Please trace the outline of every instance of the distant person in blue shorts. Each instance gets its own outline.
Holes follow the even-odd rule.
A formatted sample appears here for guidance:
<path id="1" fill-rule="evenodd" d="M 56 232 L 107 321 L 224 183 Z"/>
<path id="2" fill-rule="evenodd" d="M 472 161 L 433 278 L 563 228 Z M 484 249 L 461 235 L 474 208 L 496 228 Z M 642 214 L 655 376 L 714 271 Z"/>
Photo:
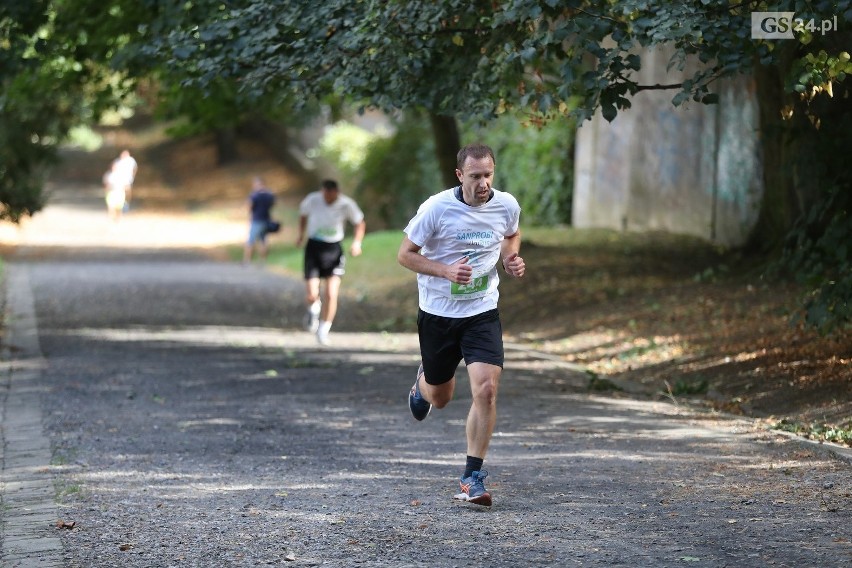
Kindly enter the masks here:
<path id="1" fill-rule="evenodd" d="M 256 248 L 261 260 L 265 260 L 268 253 L 268 247 L 266 241 L 267 235 L 270 231 L 271 211 L 275 203 L 275 196 L 266 186 L 261 177 L 255 176 L 253 180 L 252 189 L 248 202 L 248 208 L 250 219 L 249 235 L 244 248 L 243 260 L 244 264 L 250 264 Z"/>

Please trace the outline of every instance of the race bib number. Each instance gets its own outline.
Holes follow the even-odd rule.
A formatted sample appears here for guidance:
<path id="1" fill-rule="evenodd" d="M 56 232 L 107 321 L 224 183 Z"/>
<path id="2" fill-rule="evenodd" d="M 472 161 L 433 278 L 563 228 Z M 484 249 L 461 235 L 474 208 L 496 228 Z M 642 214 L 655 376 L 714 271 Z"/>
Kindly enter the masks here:
<path id="1" fill-rule="evenodd" d="M 481 297 L 485 295 L 488 289 L 489 278 L 486 274 L 476 277 L 474 277 L 469 284 L 463 284 L 451 283 L 450 290 L 451 298 L 456 299 L 473 299 Z"/>
<path id="2" fill-rule="evenodd" d="M 314 238 L 321 240 L 327 240 L 334 237 L 336 234 L 336 230 L 333 228 L 320 228 L 314 233 Z"/>

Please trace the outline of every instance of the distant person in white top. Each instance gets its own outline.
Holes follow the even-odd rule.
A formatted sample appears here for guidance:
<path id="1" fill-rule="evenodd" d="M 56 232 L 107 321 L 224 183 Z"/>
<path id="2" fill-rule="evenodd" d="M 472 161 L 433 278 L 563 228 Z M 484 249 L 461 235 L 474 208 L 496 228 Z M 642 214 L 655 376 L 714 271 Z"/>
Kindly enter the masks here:
<path id="1" fill-rule="evenodd" d="M 305 319 L 305 328 L 315 334 L 319 343 L 325 345 L 329 343 L 329 332 L 337 310 L 341 278 L 345 271 L 345 257 L 341 244 L 344 237 L 346 220 L 354 226 L 354 235 L 350 253 L 353 257 L 359 257 L 366 228 L 363 212 L 352 198 L 342 194 L 335 180 L 324 180 L 321 184 L 321 189 L 306 196 L 300 204 L 300 218 L 297 246 L 301 246 L 307 236 L 304 258 L 304 274 L 306 285 L 306 302 L 308 309 Z M 325 280 L 324 293 L 320 300 L 320 280 Z"/>
<path id="2" fill-rule="evenodd" d="M 105 194 L 105 199 L 109 217 L 114 221 L 118 221 L 121 217 L 126 201 L 125 188 L 123 179 L 119 174 L 117 170 L 117 163 L 115 160 L 111 165 L 110 170 L 105 173 L 103 177 L 103 183 Z"/>
<path id="3" fill-rule="evenodd" d="M 495 170 L 493 149 L 481 143 L 464 146 L 458 153 L 456 174 L 460 185 L 432 196 L 423 203 L 407 226 L 398 254 L 399 264 L 417 273 L 419 296 L 418 329 L 422 361 L 409 394 L 409 408 L 416 421 L 425 419 L 433 406 L 443 408 L 453 399 L 457 365 L 465 359 L 472 395 L 472 402 L 466 422 L 467 461 L 459 482 L 461 491 L 454 498 L 489 507 L 493 500 L 483 484 L 487 472 L 482 468 L 496 422 L 496 397 L 504 360 L 502 329 L 498 311 L 498 265 L 509 276 L 519 278 L 525 275 L 525 262 L 519 255 L 521 240 L 519 226 L 520 206 L 513 196 L 492 187 Z"/>
<path id="4" fill-rule="evenodd" d="M 115 161 L 113 170 L 117 177 L 116 182 L 123 186 L 125 193 L 125 203 L 124 207 L 128 208 L 131 200 L 132 188 L 138 169 L 138 163 L 132 156 L 129 151 L 125 149 Z"/>

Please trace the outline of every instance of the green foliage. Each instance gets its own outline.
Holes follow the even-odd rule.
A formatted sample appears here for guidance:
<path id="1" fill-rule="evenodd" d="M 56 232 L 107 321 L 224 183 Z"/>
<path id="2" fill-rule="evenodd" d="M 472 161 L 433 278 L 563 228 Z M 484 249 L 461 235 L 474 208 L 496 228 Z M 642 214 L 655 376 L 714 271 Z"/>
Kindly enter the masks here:
<path id="1" fill-rule="evenodd" d="M 491 1 L 423 0 L 376 2 L 275 2 L 271 0 L 247 0 L 203 9 L 196 7 L 177 14 L 168 33 L 153 37 L 149 52 L 183 71 L 188 80 L 206 87 L 215 79 L 238 78 L 246 95 L 303 92 L 303 98 L 318 98 L 331 91 L 387 109 L 422 107 L 445 115 L 490 116 L 514 109 L 544 117 L 572 114 L 586 119 L 599 106 L 608 120 L 630 105 L 629 96 L 641 90 L 661 88 L 636 82 L 643 61 L 637 48 L 667 43 L 676 47 L 672 65 L 682 65 L 687 56 L 696 56 L 708 65 L 686 83 L 661 87 L 678 91 L 672 102 L 680 104 L 690 99 L 707 103 L 716 101 L 708 86 L 717 78 L 751 68 L 756 56 L 770 62 L 775 57 L 770 44 L 750 40 L 749 11 L 762 3 L 730 6 L 639 0 L 602 3 L 589 1 L 515 0 L 495 4 Z M 243 30 L 252 30 L 252 42 L 246 42 Z"/>
<path id="2" fill-rule="evenodd" d="M 601 377 L 590 371 L 585 372 L 589 377 L 587 385 L 587 389 L 591 391 L 605 392 L 620 391 L 624 389 L 609 379 Z"/>
<path id="3" fill-rule="evenodd" d="M 373 137 L 366 146 L 351 131 L 359 132 L 356 126 L 338 127 L 323 139 L 323 155 L 331 158 L 336 167 L 351 178 L 360 177 L 356 192 L 359 199 L 369 204 L 368 222 L 371 227 L 403 227 L 425 198 L 445 188 L 441 180 L 430 124 L 423 112 L 410 111 L 400 115 L 395 126 L 395 133 L 390 137 Z M 570 224 L 574 128 L 561 122 L 555 122 L 539 127 L 524 123 L 520 117 L 505 115 L 482 126 L 473 123 L 465 127 L 467 142 L 479 139 L 487 141 L 498 155 L 497 188 L 513 192 L 523 207 L 525 224 Z M 353 159 L 345 160 L 344 151 L 355 155 Z"/>
<path id="4" fill-rule="evenodd" d="M 103 137 L 89 127 L 84 125 L 78 125 L 70 129 L 67 138 L 67 145 L 71 147 L 81 148 L 88 152 L 93 152 L 100 148 L 103 144 Z"/>
<path id="5" fill-rule="evenodd" d="M 384 137 L 381 133 L 375 133 L 347 121 L 340 121 L 328 127 L 319 142 L 319 155 L 332 164 L 340 174 L 340 183 L 346 188 L 354 187 L 359 183 L 362 176 L 361 171 L 371 147 L 375 142 Z"/>
<path id="6" fill-rule="evenodd" d="M 710 266 L 693 276 L 693 280 L 696 282 L 715 282 L 720 278 L 729 274 L 729 267 L 725 264 L 720 264 L 716 266 Z"/>
<path id="7" fill-rule="evenodd" d="M 806 216 L 801 217 L 789 236 L 781 258 L 766 273 L 773 278 L 783 274 L 793 274 L 797 281 L 805 286 L 807 291 L 803 300 L 803 311 L 800 317 L 793 318 L 794 324 L 800 321 L 822 333 L 828 333 L 848 326 L 852 321 L 852 198 L 847 185 L 845 189 L 835 188 Z"/>
<path id="8" fill-rule="evenodd" d="M 127 0 L 105 12 L 103 5 L 92 0 L 34 0 L 30 2 L 3 2 L 0 6 L 0 205 L 0 219 L 17 221 L 40 210 L 44 206 L 43 184 L 48 169 L 56 160 L 57 148 L 74 125 L 86 120 L 95 121 L 104 108 L 117 103 L 123 84 L 106 65 L 118 45 L 127 43 L 127 35 L 120 30 L 135 27 L 136 23 L 123 17 L 122 5 L 138 12 L 138 3 Z"/>
<path id="9" fill-rule="evenodd" d="M 852 11 L 841 10 L 846 3 L 785 0 L 779 2 L 717 3 L 707 1 L 676 3 L 660 0 L 623 0 L 615 2 L 532 0 L 510 0 L 496 4 L 488 0 L 395 0 L 377 2 L 242 0 L 169 3 L 116 0 L 106 10 L 95 0 L 38 1 L 30 11 L 5 6 L 1 20 L 27 23 L 27 34 L 10 33 L 13 54 L 25 49 L 64 56 L 38 58 L 46 67 L 60 62 L 88 84 L 88 96 L 102 107 L 132 87 L 132 81 L 108 81 L 108 66 L 128 78 L 157 77 L 172 111 L 189 116 L 187 124 L 198 129 L 212 121 L 234 121 L 244 113 L 311 106 L 331 95 L 387 110 L 421 108 L 447 116 L 490 118 L 505 113 L 522 113 L 537 125 L 563 115 L 585 120 L 599 108 L 608 120 L 630 106 L 630 95 L 649 89 L 671 89 L 675 106 L 690 100 L 706 103 L 716 102 L 710 87 L 717 78 L 751 70 L 755 61 L 776 66 L 785 55 L 771 42 L 750 39 L 750 11 L 764 9 L 793 11 L 803 18 L 836 12 L 842 29 Z M 640 84 L 636 71 L 642 69 L 642 48 L 664 44 L 674 47 L 671 67 L 681 67 L 690 56 L 707 64 L 682 83 L 659 85 Z M 827 89 L 845 71 L 840 50 L 835 44 L 812 48 L 809 42 L 797 71 L 798 86 Z M 52 14 L 49 28 L 36 39 L 35 32 L 47 20 L 38 14 Z M 803 58 L 814 51 L 814 61 Z M 802 46 L 811 40 L 801 35 Z"/>
<path id="10" fill-rule="evenodd" d="M 344 288 L 362 294 L 373 294 L 380 295 L 390 290 L 412 283 L 415 275 L 398 264 L 396 257 L 403 236 L 400 230 L 370 231 L 364 238 L 361 256 L 355 257 L 347 256 L 345 283 Z M 272 242 L 267 260 L 270 266 L 274 266 L 283 270 L 294 277 L 302 278 L 304 251 L 287 243 L 281 244 Z M 242 249 L 234 246 L 229 255 L 236 260 L 241 257 Z M 342 245 L 348 256 L 352 236 L 345 239 Z"/>
<path id="11" fill-rule="evenodd" d="M 62 114 L 52 116 L 61 100 L 53 88 L 48 74 L 40 70 L 39 53 L 44 46 L 38 32 L 48 21 L 42 12 L 45 2 L 34 2 L 34 6 L 4 4 L 0 5 L 0 204 L 0 218 L 17 222 L 21 217 L 40 210 L 43 205 L 42 186 L 46 168 L 56 157 L 50 140 L 58 134 L 63 123 Z"/>
<path id="12" fill-rule="evenodd" d="M 791 277 L 804 286 L 805 290 L 800 316 L 793 319 L 793 323 L 802 323 L 825 334 L 845 330 L 852 322 L 852 162 L 849 158 L 849 148 L 852 143 L 852 115 L 848 110 L 848 99 L 852 94 L 852 76 L 843 74 L 844 58 L 825 57 L 823 53 L 803 57 L 800 65 L 823 65 L 827 71 L 821 71 L 815 87 L 799 95 L 800 105 L 804 105 L 810 116 L 791 138 L 792 142 L 799 142 L 798 153 L 790 158 L 796 163 L 790 174 L 795 177 L 796 198 L 805 204 L 785 239 L 782 254 L 766 273 L 767 278 Z"/>
<path id="13" fill-rule="evenodd" d="M 803 58 L 798 59 L 793 63 L 787 86 L 787 91 L 806 94 L 810 99 L 822 92 L 826 92 L 829 96 L 833 96 L 833 87 L 835 82 L 842 83 L 848 75 L 852 75 L 852 65 L 849 52 L 843 51 L 834 56 L 830 55 L 823 49 L 816 53 L 806 53 Z"/>
<path id="14" fill-rule="evenodd" d="M 356 190 L 357 198 L 364 204 L 369 228 L 403 228 L 416 212 L 417 208 L 427 197 L 444 189 L 435 155 L 435 149 L 428 118 L 421 113 L 411 111 L 403 114 L 395 124 L 395 131 L 392 136 L 374 139 L 370 144 L 361 169 L 361 180 Z"/>
<path id="15" fill-rule="evenodd" d="M 495 186 L 512 193 L 522 206 L 525 223 L 536 225 L 549 225 L 570 224 L 573 193 L 573 170 L 575 123 L 570 120 L 556 120 L 537 126 L 516 115 L 505 114 L 483 126 L 470 125 L 465 142 L 473 142 L 474 138 L 484 140 L 494 149 L 498 162 Z"/>
<path id="16" fill-rule="evenodd" d="M 7 95 L 0 96 L 0 205 L 0 219 L 17 222 L 24 216 L 33 214 L 43 208 L 44 200 L 42 189 L 47 166 L 55 160 L 55 151 L 51 146 L 40 141 L 35 132 L 45 133 L 43 128 L 34 124 L 35 119 L 23 119 L 19 113 L 22 105 L 11 104 L 7 97 L 9 92 L 8 85 L 1 85 Z"/>
<path id="17" fill-rule="evenodd" d="M 682 379 L 678 379 L 673 386 L 666 382 L 665 382 L 669 396 L 687 396 L 699 394 L 705 394 L 708 390 L 709 384 L 707 379 L 701 379 L 697 381 L 690 381 Z"/>
<path id="18" fill-rule="evenodd" d="M 234 86 L 222 83 L 216 88 L 215 93 L 209 95 L 196 87 L 179 85 L 161 81 L 159 102 L 156 112 L 157 118 L 176 121 L 169 129 L 169 135 L 183 137 L 208 133 L 216 129 L 235 128 L 247 114 L 240 107 L 234 92 Z"/>

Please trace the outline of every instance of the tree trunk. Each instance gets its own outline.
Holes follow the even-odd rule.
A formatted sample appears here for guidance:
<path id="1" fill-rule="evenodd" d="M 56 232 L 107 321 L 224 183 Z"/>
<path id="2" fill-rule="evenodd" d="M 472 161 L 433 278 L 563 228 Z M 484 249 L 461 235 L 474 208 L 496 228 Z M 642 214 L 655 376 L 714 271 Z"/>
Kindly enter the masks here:
<path id="1" fill-rule="evenodd" d="M 302 179 L 305 186 L 309 187 L 319 185 L 319 179 L 315 171 L 310 171 L 294 153 L 300 151 L 296 144 L 292 142 L 286 126 L 281 123 L 256 116 L 243 121 L 238 130 L 242 135 L 251 137 L 262 143 L 289 172 Z"/>
<path id="2" fill-rule="evenodd" d="M 217 128 L 214 132 L 217 154 L 217 161 L 218 165 L 225 165 L 237 161 L 239 157 L 236 141 L 236 130 L 232 127 L 225 127 L 221 128 Z"/>
<path id="3" fill-rule="evenodd" d="M 460 138 L 455 117 L 435 114 L 430 112 L 430 120 L 434 137 L 436 155 L 441 172 L 442 179 L 446 187 L 455 187 L 459 182 L 455 174 L 458 151 L 461 147 Z"/>
<path id="4" fill-rule="evenodd" d="M 794 179 L 796 167 L 798 141 L 793 134 L 794 123 L 800 119 L 794 116 L 792 120 L 783 120 L 782 110 L 793 106 L 792 98 L 784 92 L 783 77 L 787 69 L 756 65 L 755 76 L 759 109 L 760 139 L 764 190 L 757 221 L 746 244 L 747 251 L 766 252 L 778 248 L 795 221 L 799 211 L 796 201 Z"/>

